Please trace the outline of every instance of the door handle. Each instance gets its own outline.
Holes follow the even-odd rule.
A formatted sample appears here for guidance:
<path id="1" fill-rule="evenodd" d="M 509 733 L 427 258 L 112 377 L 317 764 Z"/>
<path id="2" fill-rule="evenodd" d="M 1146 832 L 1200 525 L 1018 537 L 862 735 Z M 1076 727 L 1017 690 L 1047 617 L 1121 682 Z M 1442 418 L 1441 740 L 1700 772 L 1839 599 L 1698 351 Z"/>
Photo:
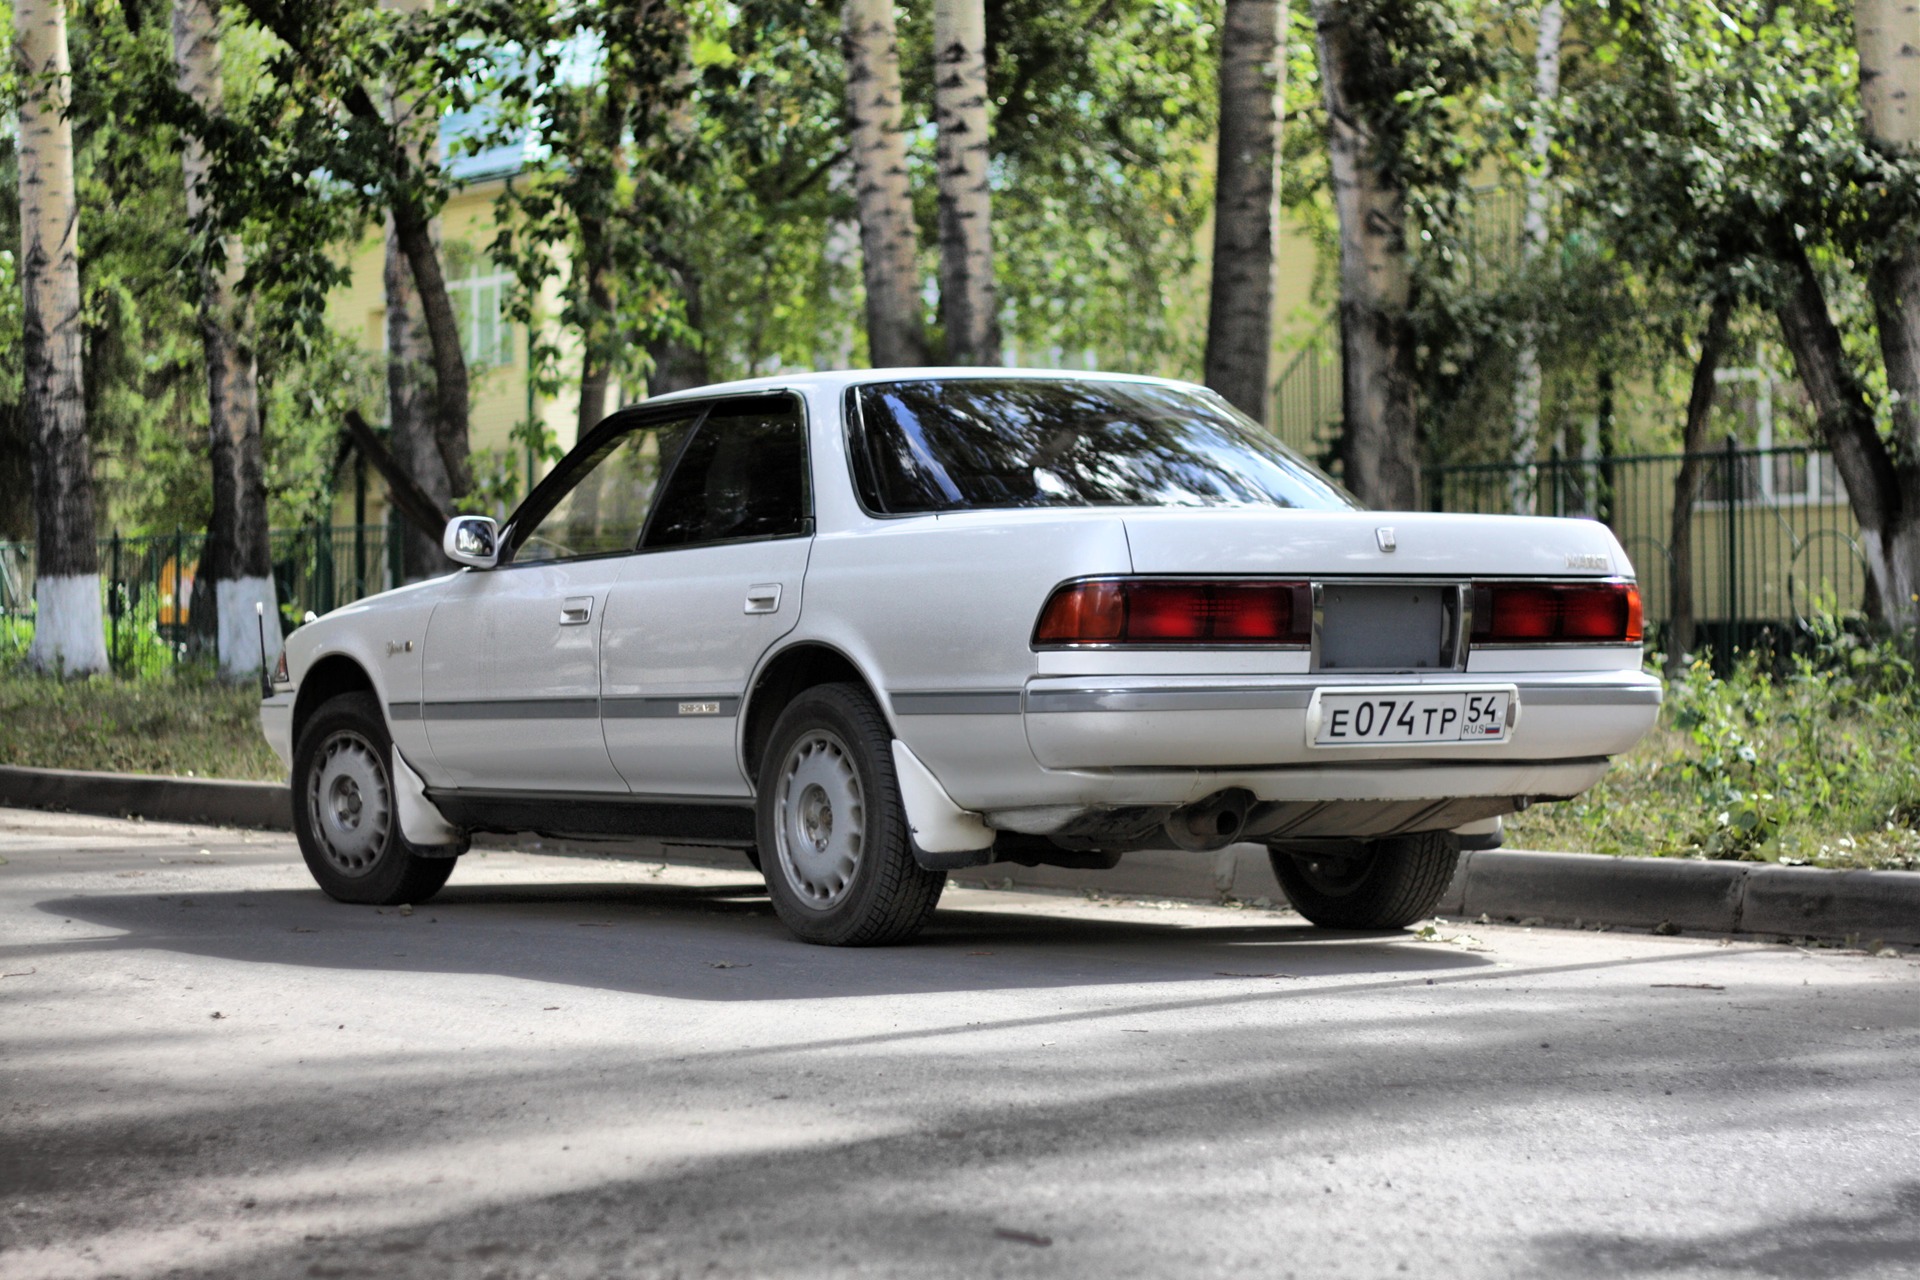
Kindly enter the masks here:
<path id="1" fill-rule="evenodd" d="M 593 596 L 567 598 L 563 603 L 559 624 L 563 626 L 583 625 L 589 622 L 592 614 Z"/>
<path id="2" fill-rule="evenodd" d="M 782 594 L 782 584 L 756 584 L 749 587 L 745 599 L 744 614 L 769 614 L 778 611 Z"/>

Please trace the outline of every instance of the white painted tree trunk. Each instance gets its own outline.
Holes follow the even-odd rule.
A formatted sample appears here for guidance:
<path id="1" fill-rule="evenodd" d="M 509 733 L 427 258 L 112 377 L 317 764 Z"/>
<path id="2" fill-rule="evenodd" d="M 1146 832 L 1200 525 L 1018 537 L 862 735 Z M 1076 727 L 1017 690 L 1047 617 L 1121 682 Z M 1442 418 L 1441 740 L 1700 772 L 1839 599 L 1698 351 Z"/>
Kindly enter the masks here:
<path id="1" fill-rule="evenodd" d="M 1271 398 L 1270 371 L 1273 341 L 1274 237 L 1278 214 L 1278 170 L 1287 11 L 1285 0 L 1227 0 L 1220 57 L 1220 118 L 1211 287 L 1204 376 L 1207 384 L 1256 421 L 1267 422 Z"/>
<path id="2" fill-rule="evenodd" d="M 14 11 L 16 68 L 20 94 L 18 141 L 25 414 L 32 448 L 36 514 L 36 628 L 27 659 L 36 670 L 71 675 L 105 672 L 109 667 L 101 606 L 90 451 L 83 392 L 81 298 L 77 251 L 78 217 L 69 108 L 72 81 L 62 0 L 16 0 Z"/>
<path id="3" fill-rule="evenodd" d="M 926 364 L 927 355 L 921 306 L 916 229 L 908 180 L 906 143 L 903 131 L 898 47 L 892 0 L 846 0 L 841 14 L 847 67 L 846 96 L 863 264 L 869 359 L 873 367 L 898 367 Z"/>
<path id="4" fill-rule="evenodd" d="M 1550 114 L 1559 92 L 1561 38 L 1564 20 L 1561 0 L 1545 0 L 1538 17 L 1535 62 L 1534 111 L 1529 128 L 1530 164 L 1524 179 L 1525 206 L 1521 244 L 1523 271 L 1535 268 L 1547 248 L 1550 170 L 1553 128 Z M 1530 317 L 1523 325 L 1516 365 L 1510 457 L 1516 469 L 1510 481 L 1511 506 L 1515 514 L 1531 514 L 1534 509 L 1534 487 L 1524 468 L 1530 467 L 1537 458 L 1542 386 L 1535 322 Z"/>
<path id="5" fill-rule="evenodd" d="M 1002 359 L 994 268 L 989 177 L 990 150 L 983 0 L 934 0 L 934 97 L 937 133 L 937 176 L 940 240 L 940 291 L 949 362 L 964 365 L 997 365 Z"/>
<path id="6" fill-rule="evenodd" d="M 236 680 L 253 675 L 277 657 L 281 640 L 271 563 L 256 366 L 252 342 L 250 307 L 237 291 L 245 269 L 245 248 L 236 234 L 220 239 L 221 261 L 201 260 L 199 317 L 207 372 L 213 507 L 206 564 L 213 591 L 201 598 L 211 601 L 215 615 L 211 631 L 221 675 Z M 175 0 L 171 19 L 177 87 L 209 116 L 217 117 L 223 109 L 218 17 L 210 0 Z M 199 139 L 189 136 L 184 147 L 183 170 L 188 218 L 196 224 L 212 215 L 207 188 L 211 165 Z M 255 605 L 263 606 L 267 626 L 261 627 Z"/>

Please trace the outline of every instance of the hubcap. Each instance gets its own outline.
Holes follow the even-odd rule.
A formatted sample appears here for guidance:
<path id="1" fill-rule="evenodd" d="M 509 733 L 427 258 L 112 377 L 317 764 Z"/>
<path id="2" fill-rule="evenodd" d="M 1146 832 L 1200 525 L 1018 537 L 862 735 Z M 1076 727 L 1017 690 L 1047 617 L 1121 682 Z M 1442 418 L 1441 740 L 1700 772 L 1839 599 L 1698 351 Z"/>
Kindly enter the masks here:
<path id="1" fill-rule="evenodd" d="M 864 798 L 859 776 L 844 742 L 829 730 L 811 730 L 790 748 L 776 781 L 774 822 L 778 862 L 786 882 L 807 905 L 823 911 L 832 908 L 847 896 L 860 864 L 864 843 Z"/>
<path id="2" fill-rule="evenodd" d="M 1295 865 L 1311 887 L 1328 897 L 1341 897 L 1353 893 L 1363 886 L 1372 870 L 1376 854 L 1371 846 L 1363 846 L 1351 854 L 1340 855 L 1324 854 L 1294 854 Z"/>
<path id="3" fill-rule="evenodd" d="M 338 731 L 327 740 L 309 775 L 307 796 L 310 828 L 328 863 L 340 874 L 356 878 L 370 873 L 386 852 L 390 838 L 391 793 L 383 760 L 367 739 L 351 730 Z"/>

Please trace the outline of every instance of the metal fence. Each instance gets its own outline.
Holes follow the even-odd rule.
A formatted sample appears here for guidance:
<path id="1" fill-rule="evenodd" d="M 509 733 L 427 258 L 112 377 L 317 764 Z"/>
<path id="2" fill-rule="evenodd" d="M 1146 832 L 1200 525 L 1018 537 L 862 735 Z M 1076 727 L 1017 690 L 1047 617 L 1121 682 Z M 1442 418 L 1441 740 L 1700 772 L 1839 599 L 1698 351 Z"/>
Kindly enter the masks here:
<path id="1" fill-rule="evenodd" d="M 1828 454 L 1810 447 L 1744 448 L 1729 441 L 1724 447 L 1693 456 L 1703 465 L 1691 519 L 1693 601 L 1701 639 L 1720 653 L 1799 633 L 1816 613 L 1853 614 L 1863 609 L 1869 580 L 1846 494 Z M 1553 459 L 1522 467 L 1505 464 L 1440 466 L 1426 471 L 1427 502 L 1436 511 L 1500 512 L 1589 517 L 1608 523 L 1634 562 L 1656 644 L 1671 612 L 1673 598 L 1672 513 L 1676 479 L 1687 454 Z"/>
<path id="2" fill-rule="evenodd" d="M 181 530 L 169 534 L 101 539 L 99 549 L 110 659 L 117 673 L 150 674 L 177 663 L 191 651 L 193 582 L 205 547 L 206 534 Z M 399 543 L 386 525 L 316 526 L 270 532 L 272 570 L 285 628 L 296 624 L 308 612 L 321 613 L 399 583 Z M 34 544 L 26 542 L 0 542 L 0 640 L 22 646 L 29 635 L 34 608 Z"/>

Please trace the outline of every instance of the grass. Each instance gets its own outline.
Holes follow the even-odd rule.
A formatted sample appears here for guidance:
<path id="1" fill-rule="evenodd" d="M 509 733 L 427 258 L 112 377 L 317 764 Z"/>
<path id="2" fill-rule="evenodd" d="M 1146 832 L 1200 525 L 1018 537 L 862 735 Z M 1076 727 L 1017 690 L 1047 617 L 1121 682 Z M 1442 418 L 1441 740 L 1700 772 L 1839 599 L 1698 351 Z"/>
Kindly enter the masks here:
<path id="1" fill-rule="evenodd" d="M 257 780 L 282 780 L 285 770 L 264 741 L 257 718 L 260 694 L 254 685 L 228 686 L 190 667 L 170 675 L 132 679 L 104 678 L 66 681 L 14 672 L 0 675 L 0 762 L 31 766 Z"/>
<path id="2" fill-rule="evenodd" d="M 1603 781 L 1579 799 L 1536 807 L 1509 819 L 1508 843 L 1514 847 L 1615 854 L 1762 861 L 1841 868 L 1920 870 L 1920 684 L 1908 656 L 1893 644 L 1867 642 L 1827 625 L 1817 632 L 1815 650 L 1776 673 L 1750 654 L 1722 679 L 1702 661 L 1670 684 L 1658 727 L 1631 752 L 1617 760 Z"/>

